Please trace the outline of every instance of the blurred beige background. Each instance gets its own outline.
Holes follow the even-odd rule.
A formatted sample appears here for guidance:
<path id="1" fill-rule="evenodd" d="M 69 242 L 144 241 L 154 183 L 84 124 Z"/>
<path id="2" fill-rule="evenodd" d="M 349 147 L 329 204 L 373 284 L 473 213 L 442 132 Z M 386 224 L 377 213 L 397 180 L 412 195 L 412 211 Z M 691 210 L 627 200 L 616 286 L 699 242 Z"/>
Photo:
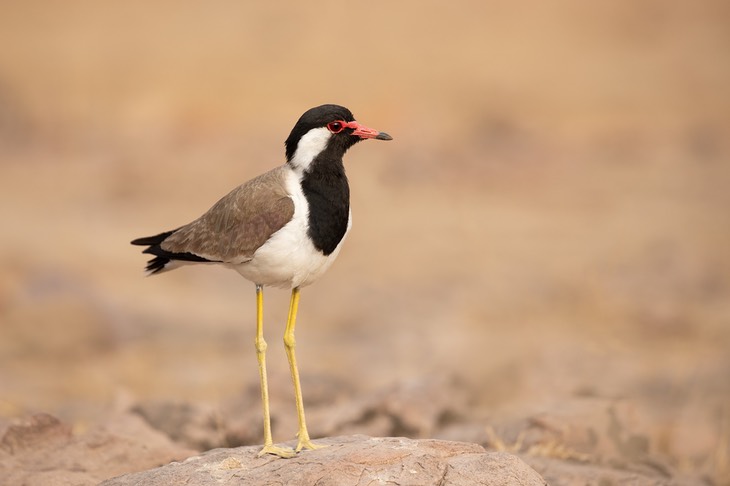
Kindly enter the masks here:
<path id="1" fill-rule="evenodd" d="M 558 2 L 255 2 L 3 2 L 0 12 L 0 416 L 13 417 L 44 409 L 84 428 L 121 400 L 169 399 L 215 404 L 257 384 L 254 344 L 254 285 L 221 268 L 191 267 L 153 278 L 143 278 L 144 257 L 128 241 L 188 223 L 237 184 L 283 162 L 283 142 L 302 111 L 322 103 L 345 104 L 362 123 L 392 134 L 394 142 L 358 144 L 345 158 L 352 189 L 353 229 L 338 261 L 321 281 L 303 291 L 298 330 L 300 365 L 306 386 L 335 377 L 362 395 L 416 380 L 455 379 L 470 395 L 470 412 L 491 420 L 563 405 L 587 397 L 629 401 L 637 409 L 635 428 L 651 438 L 651 449 L 683 473 L 730 481 L 730 76 L 730 7 L 724 1 L 562 1 Z M 289 294 L 271 289 L 266 293 L 266 334 L 270 344 L 269 369 L 281 393 L 289 393 L 286 361 L 280 342 Z"/>

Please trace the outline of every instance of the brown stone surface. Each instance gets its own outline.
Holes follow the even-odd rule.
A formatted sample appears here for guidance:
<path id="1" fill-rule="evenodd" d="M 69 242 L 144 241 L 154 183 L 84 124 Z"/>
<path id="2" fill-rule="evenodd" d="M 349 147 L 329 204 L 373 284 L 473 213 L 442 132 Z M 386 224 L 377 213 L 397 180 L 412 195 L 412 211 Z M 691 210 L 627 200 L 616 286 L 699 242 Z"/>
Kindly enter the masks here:
<path id="1" fill-rule="evenodd" d="M 271 456 L 257 457 L 259 447 L 253 446 L 230 449 L 217 449 L 188 459 L 180 463 L 174 463 L 151 470 L 127 475 L 105 481 L 102 486 L 129 486 L 143 484 L 147 486 L 169 486 L 194 484 L 200 486 L 225 484 L 310 485 L 329 486 L 382 484 L 403 485 L 449 485 L 542 486 L 546 484 L 535 471 L 514 455 L 497 452 L 486 452 L 481 446 L 457 442 L 430 440 L 415 440 L 403 438 L 374 438 L 363 436 L 345 436 L 316 441 L 330 446 L 319 450 L 302 452 L 294 458 L 286 460 Z"/>
<path id="2" fill-rule="evenodd" d="M 0 441 L 0 484 L 10 486 L 68 486 L 93 485 L 109 477 L 134 470 L 141 470 L 187 457 L 195 452 L 175 444 L 162 434 L 152 429 L 139 417 L 129 414 L 112 417 L 102 426 L 95 427 L 78 436 L 72 434 L 71 427 L 48 414 L 36 414 L 27 420 L 14 422 L 6 428 Z"/>
<path id="3" fill-rule="evenodd" d="M 708 482 L 699 478 L 683 477 L 670 477 L 661 470 L 653 469 L 650 464 L 645 464 L 643 468 L 635 470 L 620 469 L 609 465 L 603 466 L 585 462 L 572 461 L 546 457 L 529 457 L 523 457 L 524 461 L 541 474 L 545 481 L 552 486 L 617 486 L 621 485 L 642 486 L 707 486 Z"/>

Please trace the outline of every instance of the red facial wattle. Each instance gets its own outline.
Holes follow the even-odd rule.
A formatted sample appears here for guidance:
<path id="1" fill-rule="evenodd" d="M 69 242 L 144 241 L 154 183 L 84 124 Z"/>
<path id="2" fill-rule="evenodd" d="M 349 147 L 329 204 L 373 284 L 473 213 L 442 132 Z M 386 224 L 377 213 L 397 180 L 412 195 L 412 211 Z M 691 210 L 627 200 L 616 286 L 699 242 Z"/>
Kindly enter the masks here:
<path id="1" fill-rule="evenodd" d="M 347 122 L 338 120 L 339 121 L 332 122 L 327 125 L 328 128 L 331 132 L 336 134 L 341 132 L 346 128 L 352 129 L 354 131 L 350 135 L 357 136 L 362 139 L 373 138 L 371 139 L 386 140 L 392 140 L 391 136 L 384 132 L 369 128 L 354 121 Z"/>

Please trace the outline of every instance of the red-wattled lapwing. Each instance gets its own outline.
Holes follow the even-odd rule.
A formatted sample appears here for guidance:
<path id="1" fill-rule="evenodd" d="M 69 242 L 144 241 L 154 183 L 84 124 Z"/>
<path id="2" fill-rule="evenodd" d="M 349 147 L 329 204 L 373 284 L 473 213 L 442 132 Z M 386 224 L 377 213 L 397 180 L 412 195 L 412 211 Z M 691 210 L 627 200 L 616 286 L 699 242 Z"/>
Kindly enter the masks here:
<path id="1" fill-rule="evenodd" d="M 268 453 L 288 458 L 303 449 L 315 449 L 321 447 L 312 443 L 307 430 L 295 352 L 295 327 L 300 289 L 318 279 L 333 262 L 351 225 L 348 182 L 342 160 L 346 150 L 363 139 L 392 140 L 390 135 L 358 124 L 349 109 L 336 105 L 323 105 L 306 111 L 295 125 L 285 143 L 287 162 L 237 187 L 196 220 L 177 229 L 132 241 L 133 245 L 148 246 L 143 252 L 154 255 L 145 268 L 153 275 L 188 263 L 217 263 L 233 269 L 256 285 L 257 319 L 255 343 L 260 377 L 264 420 L 264 445 L 259 455 Z M 299 429 L 297 434 L 298 444 L 295 450 L 274 446 L 271 431 L 265 355 L 267 346 L 263 333 L 263 289 L 265 285 L 292 289 L 284 340 L 294 387 Z"/>

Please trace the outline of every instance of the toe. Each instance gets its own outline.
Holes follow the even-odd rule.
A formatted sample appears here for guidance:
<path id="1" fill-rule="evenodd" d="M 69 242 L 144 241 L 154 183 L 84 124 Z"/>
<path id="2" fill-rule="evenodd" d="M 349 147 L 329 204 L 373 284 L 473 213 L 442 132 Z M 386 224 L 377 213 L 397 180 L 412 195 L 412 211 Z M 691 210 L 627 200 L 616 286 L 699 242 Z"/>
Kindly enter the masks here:
<path id="1" fill-rule="evenodd" d="M 298 451 L 294 451 L 293 449 L 275 446 L 273 445 L 269 445 L 263 447 L 261 451 L 258 453 L 258 457 L 268 454 L 274 455 L 283 458 L 290 458 L 295 456 Z"/>
<path id="2" fill-rule="evenodd" d="M 302 450 L 314 450 L 321 449 L 327 447 L 327 445 L 321 445 L 315 444 L 309 440 L 303 440 L 305 441 L 300 440 L 296 448 L 297 453 L 298 452 Z"/>

